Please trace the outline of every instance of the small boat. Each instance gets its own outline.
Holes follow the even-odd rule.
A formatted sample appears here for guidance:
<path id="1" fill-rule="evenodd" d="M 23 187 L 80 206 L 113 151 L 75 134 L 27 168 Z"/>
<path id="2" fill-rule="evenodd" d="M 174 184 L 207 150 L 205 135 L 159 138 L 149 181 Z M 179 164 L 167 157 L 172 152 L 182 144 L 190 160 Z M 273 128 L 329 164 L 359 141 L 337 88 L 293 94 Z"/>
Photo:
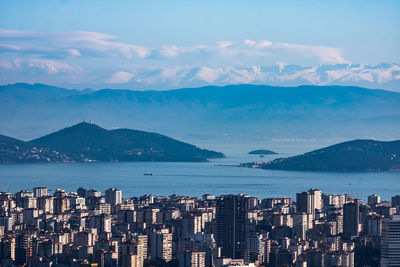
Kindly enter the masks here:
<path id="1" fill-rule="evenodd" d="M 261 158 L 265 156 L 263 155 L 258 156 L 261 157 Z"/>
<path id="2" fill-rule="evenodd" d="M 144 173 L 145 176 L 153 176 L 153 173 Z"/>

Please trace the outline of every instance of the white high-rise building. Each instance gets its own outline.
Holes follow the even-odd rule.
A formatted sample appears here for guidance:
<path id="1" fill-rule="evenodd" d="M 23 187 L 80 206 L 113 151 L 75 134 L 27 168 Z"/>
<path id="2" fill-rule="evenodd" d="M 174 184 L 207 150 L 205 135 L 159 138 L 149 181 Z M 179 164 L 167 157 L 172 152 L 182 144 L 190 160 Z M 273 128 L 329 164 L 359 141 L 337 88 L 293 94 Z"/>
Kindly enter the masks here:
<path id="1" fill-rule="evenodd" d="M 188 238 L 193 237 L 196 233 L 201 232 L 201 216 L 191 215 L 189 216 L 187 216 L 183 217 L 182 222 L 182 234 L 184 238 Z"/>
<path id="2" fill-rule="evenodd" d="M 39 197 L 48 196 L 49 194 L 48 189 L 45 187 L 37 187 L 33 189 L 34 197 L 38 198 Z"/>
<path id="3" fill-rule="evenodd" d="M 193 251 L 188 251 L 179 254 L 179 267 L 205 267 L 205 252 Z"/>
<path id="4" fill-rule="evenodd" d="M 172 260 L 172 235 L 167 228 L 164 228 L 151 233 L 151 239 L 150 246 L 151 256 L 153 259 L 157 258 L 161 258 L 165 260 L 167 262 Z"/>
<path id="5" fill-rule="evenodd" d="M 322 193 L 320 190 L 316 189 L 310 189 L 309 191 L 296 194 L 296 202 L 297 212 L 305 212 L 313 215 L 314 220 L 315 218 L 315 214 L 316 214 L 315 210 L 319 210 L 322 209 Z"/>
<path id="6" fill-rule="evenodd" d="M 89 189 L 91 190 L 87 190 L 86 195 L 86 197 L 101 197 L 101 192 L 93 189 Z"/>
<path id="7" fill-rule="evenodd" d="M 109 188 L 109 189 L 105 191 L 105 197 L 106 203 L 114 205 L 121 204 L 122 202 L 122 191 L 115 188 Z"/>
<path id="8" fill-rule="evenodd" d="M 99 231 L 97 232 L 106 232 L 111 233 L 112 219 L 112 217 L 108 215 L 103 214 L 93 217 L 92 221 L 92 225 L 90 225 L 91 228 L 95 228 Z"/>
<path id="9" fill-rule="evenodd" d="M 324 207 L 327 206 L 331 205 L 337 208 L 343 208 L 343 206 L 346 202 L 346 198 L 345 195 L 331 194 L 323 194 L 322 198 Z"/>
<path id="10" fill-rule="evenodd" d="M 318 210 L 322 209 L 322 192 L 320 190 L 316 189 L 310 189 L 309 192 L 311 194 L 313 202 L 314 209 L 318 209 Z"/>
<path id="11" fill-rule="evenodd" d="M 394 215 L 390 218 L 391 219 L 387 218 L 383 220 L 382 230 L 381 249 L 381 267 L 400 267 L 400 215 Z"/>
<path id="12" fill-rule="evenodd" d="M 50 196 L 42 196 L 44 197 L 39 197 L 37 200 L 37 206 L 41 213 L 53 213 L 54 211 L 54 197 Z"/>

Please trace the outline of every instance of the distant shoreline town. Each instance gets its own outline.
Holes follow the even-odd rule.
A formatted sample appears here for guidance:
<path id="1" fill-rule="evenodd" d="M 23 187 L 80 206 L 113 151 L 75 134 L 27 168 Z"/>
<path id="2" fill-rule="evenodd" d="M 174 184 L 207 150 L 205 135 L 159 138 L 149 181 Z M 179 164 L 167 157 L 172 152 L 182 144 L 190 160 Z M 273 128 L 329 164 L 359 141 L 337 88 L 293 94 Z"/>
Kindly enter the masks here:
<path id="1" fill-rule="evenodd" d="M 391 202 L 382 200 L 377 194 L 369 195 L 367 203 L 348 195 L 326 194 L 317 189 L 296 193 L 296 200 L 286 197 L 261 199 L 242 194 L 217 196 L 206 194 L 200 198 L 175 195 L 165 196 L 145 195 L 138 197 L 124 198 L 121 190 L 110 188 L 103 193 L 93 189 L 78 188 L 76 192 L 67 192 L 58 188 L 52 195 L 46 187 L 35 187 L 33 191 L 23 190 L 16 193 L 0 192 L 0 266 L 190 266 L 249 266 L 379 266 L 391 266 L 399 260 L 400 248 L 394 245 L 400 243 L 400 195 L 393 196 Z"/>

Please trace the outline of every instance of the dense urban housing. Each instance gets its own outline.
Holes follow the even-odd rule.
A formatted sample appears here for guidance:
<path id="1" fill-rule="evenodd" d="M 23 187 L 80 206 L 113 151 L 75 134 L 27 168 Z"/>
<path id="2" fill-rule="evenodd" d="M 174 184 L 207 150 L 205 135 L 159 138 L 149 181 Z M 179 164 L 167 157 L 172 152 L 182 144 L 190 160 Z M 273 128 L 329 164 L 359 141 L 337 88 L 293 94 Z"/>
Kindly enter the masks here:
<path id="1" fill-rule="evenodd" d="M 139 197 L 123 198 L 122 191 L 115 188 L 106 189 L 104 196 L 99 190 L 78 188 L 76 192 L 67 192 L 58 188 L 52 195 L 46 187 L 37 187 L 32 191 L 22 190 L 14 194 L 0 192 L 0 266 L 63 266 L 121 266 L 125 267 L 162 266 L 198 267 L 211 266 L 249 266 L 302 266 L 400 266 L 400 195 L 392 197 L 391 202 L 381 200 L 378 195 L 369 195 L 367 204 L 348 195 L 326 194 L 316 189 L 298 193 L 295 200 L 287 197 L 261 199 L 242 194 L 215 196 L 206 194 L 201 198 L 175 195 L 167 196 L 144 195 Z"/>

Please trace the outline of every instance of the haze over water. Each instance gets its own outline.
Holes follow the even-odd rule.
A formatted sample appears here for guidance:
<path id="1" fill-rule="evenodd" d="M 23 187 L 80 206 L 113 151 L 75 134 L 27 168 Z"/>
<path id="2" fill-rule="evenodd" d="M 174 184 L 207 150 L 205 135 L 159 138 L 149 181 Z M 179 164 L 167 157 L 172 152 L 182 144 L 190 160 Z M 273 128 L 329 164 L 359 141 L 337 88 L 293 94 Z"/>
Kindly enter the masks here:
<path id="1" fill-rule="evenodd" d="M 176 194 L 202 197 L 203 194 L 212 194 L 216 195 L 245 193 L 253 196 L 262 198 L 287 196 L 295 198 L 295 194 L 314 187 L 319 189 L 326 193 L 348 194 L 366 200 L 368 195 L 375 193 L 380 194 L 383 200 L 389 200 L 393 196 L 400 193 L 400 173 L 396 172 L 366 173 L 328 173 L 279 171 L 243 168 L 231 166 L 218 166 L 252 161 L 269 160 L 277 156 L 267 156 L 261 158 L 243 153 L 231 153 L 225 158 L 203 163 L 148 162 L 114 163 L 83 163 L 61 164 L 18 164 L 0 165 L 0 190 L 16 193 L 24 188 L 32 191 L 32 187 L 45 186 L 53 190 L 60 187 L 68 191 L 75 191 L 79 187 L 92 188 L 103 191 L 111 187 L 122 189 L 124 197 L 140 196 L 145 194 L 166 195 Z M 145 176 L 144 173 L 152 173 L 152 176 Z"/>

